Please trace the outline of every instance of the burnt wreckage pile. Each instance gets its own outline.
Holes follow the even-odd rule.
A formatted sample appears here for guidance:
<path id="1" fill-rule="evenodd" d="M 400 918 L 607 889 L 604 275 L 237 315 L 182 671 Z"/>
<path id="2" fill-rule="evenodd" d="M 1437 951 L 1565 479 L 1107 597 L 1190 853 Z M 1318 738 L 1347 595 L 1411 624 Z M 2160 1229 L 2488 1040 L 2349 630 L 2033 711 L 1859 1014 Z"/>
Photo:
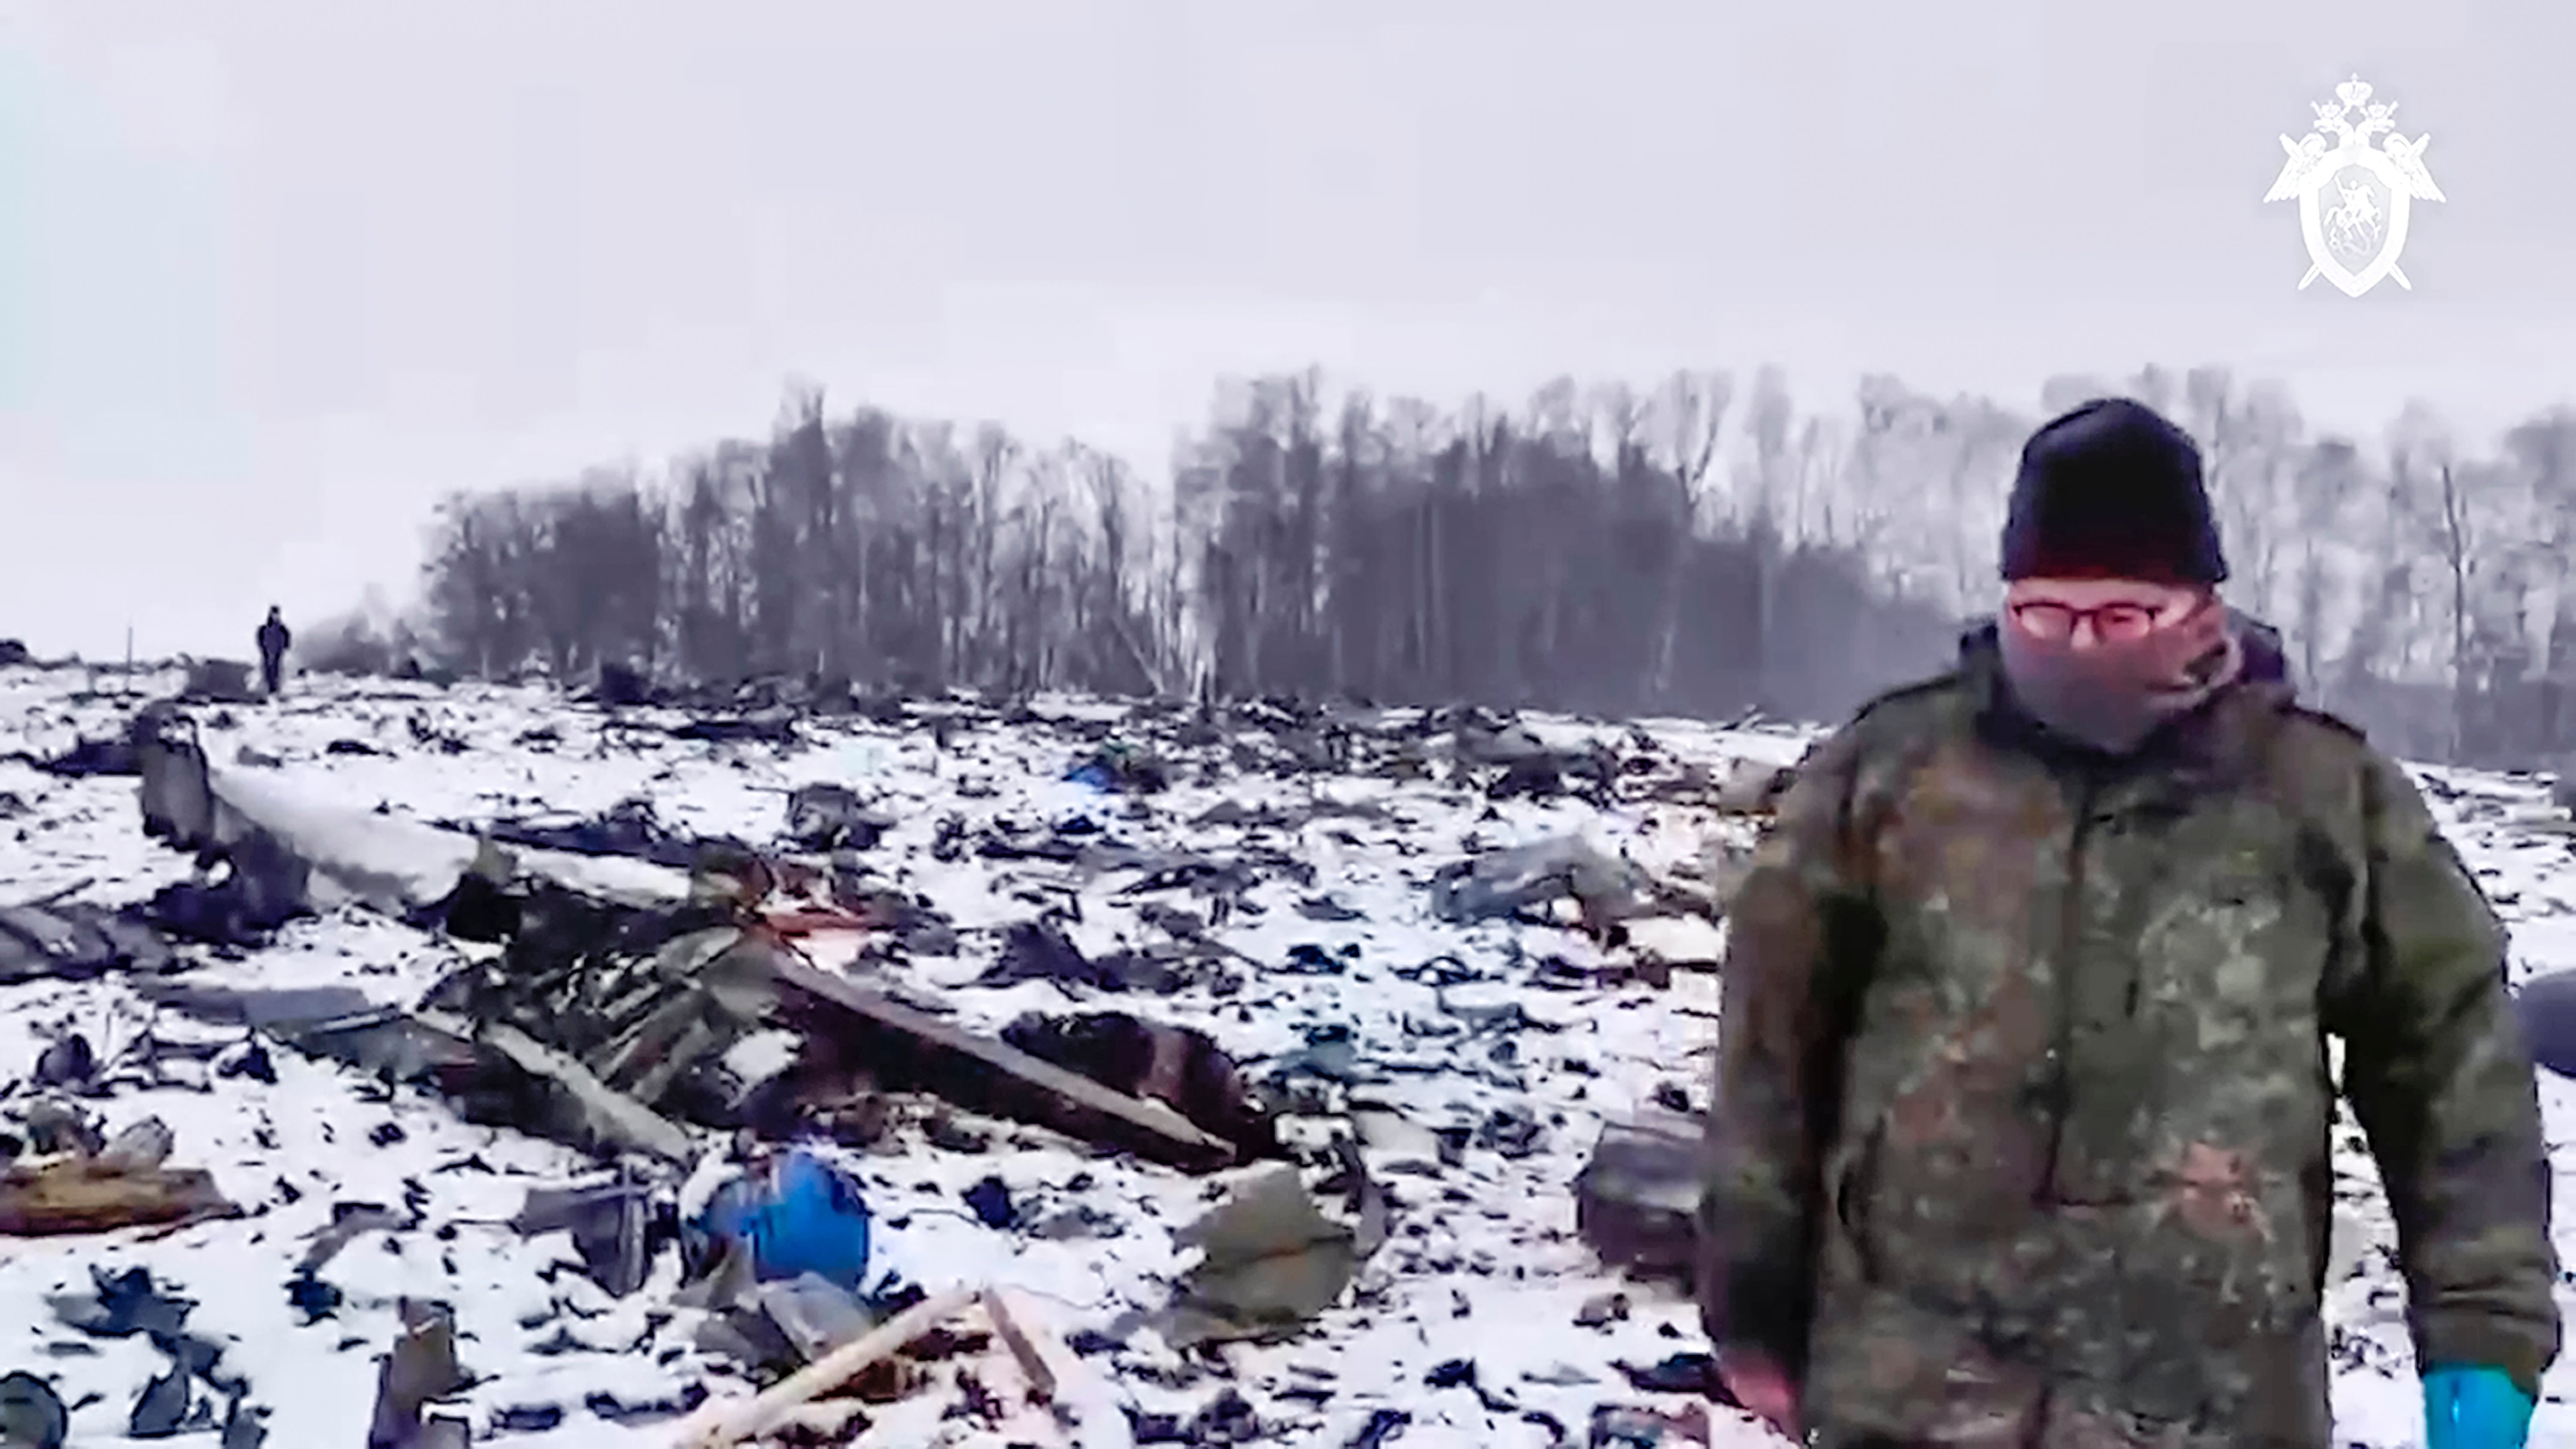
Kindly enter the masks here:
<path id="1" fill-rule="evenodd" d="M 487 838 L 444 896 L 405 905 L 405 919 L 455 940 L 500 948 L 437 984 L 415 1009 L 265 1020 L 266 1029 L 318 1053 L 438 1088 L 475 1120 L 525 1128 L 612 1156 L 633 1153 L 684 1165 L 705 1148 L 704 1133 L 754 1129 L 781 1136 L 810 1128 L 861 1091 L 934 1094 L 956 1105 L 1067 1131 L 1195 1171 L 1214 1170 L 1277 1147 L 1241 1082 L 1201 1035 L 1139 1023 L 1114 1038 L 1033 1020 L 990 1038 L 810 962 L 795 944 L 813 933 L 943 930 L 924 904 L 872 887 L 847 868 L 782 865 L 729 843 L 700 847 L 683 897 L 659 904 L 619 901 L 519 867 L 510 849 Z M 198 745 L 170 730 L 141 747 L 147 829 L 230 866 L 217 885 L 185 887 L 202 917 L 267 926 L 312 907 L 314 877 L 334 871 L 216 793 Z M 723 1059 L 749 1035 L 780 1026 L 800 1034 L 802 1061 L 753 1088 L 729 1075 Z M 1148 1097 L 1113 1089 L 1085 1071 L 1146 1085 Z"/>
<path id="2" fill-rule="evenodd" d="M 588 819 L 439 828 L 381 816 L 316 822 L 279 807 L 246 772 L 212 770 L 194 725 L 177 709 L 154 707 L 90 765 L 139 778 L 146 831 L 199 858 L 200 874 L 123 913 L 42 901 L 0 913 L 0 976 L 126 972 L 160 1006 L 440 1094 L 469 1120 L 533 1132 L 587 1150 L 615 1169 L 610 1180 L 530 1196 L 524 1230 L 570 1229 L 590 1275 L 614 1295 L 639 1292 L 660 1249 L 681 1248 L 693 1306 L 724 1311 L 707 1342 L 805 1397 L 761 1412 L 795 1415 L 847 1387 L 883 1399 L 890 1349 L 859 1365 L 846 1357 L 923 1300 L 890 1299 L 758 1227 L 807 1180 L 787 1144 L 818 1139 L 866 1148 L 908 1118 L 942 1144 L 974 1143 L 979 1117 L 1025 1124 L 1195 1174 L 1275 1162 L 1243 1178 L 1182 1241 L 1206 1251 L 1159 1325 L 1174 1345 L 1287 1336 L 1335 1301 L 1390 1234 L 1388 1203 L 1355 1146 L 1392 1130 L 1348 1090 L 1364 1077 L 1346 1042 L 1319 1035 L 1254 1081 L 1205 1032 L 1122 1010 L 1026 1015 L 990 1033 L 961 1024 L 947 1003 L 863 968 L 886 953 L 952 954 L 960 927 L 867 870 L 862 857 L 895 822 L 845 786 L 806 785 L 786 801 L 788 856 L 670 830 L 640 801 Z M 1782 782 L 1775 769 L 1716 779 L 1665 759 L 1641 733 L 1625 747 L 1552 748 L 1512 721 L 1466 712 L 1360 726 L 1291 705 L 1251 705 L 1228 716 L 1136 713 L 1116 725 L 1047 724 L 1093 735 L 1065 777 L 1115 797 L 1160 794 L 1190 771 L 1420 776 L 1439 752 L 1492 800 L 1669 798 L 1758 818 Z M 1139 849 L 1074 828 L 970 827 L 948 820 L 930 854 L 1137 872 L 1121 894 L 1162 939 L 1088 957 L 1064 930 L 1071 901 L 1005 927 L 981 986 L 1045 979 L 1096 993 L 1239 992 L 1248 973 L 1332 974 L 1345 966 L 1311 947 L 1257 963 L 1215 935 L 1255 880 L 1315 881 L 1297 852 L 1251 845 L 1227 856 Z M 1570 990 L 1659 982 L 1710 960 L 1630 949 L 1632 933 L 1679 916 L 1715 919 L 1743 846 L 1713 852 L 1697 881 L 1662 880 L 1571 838 L 1488 851 L 1431 880 L 1431 915 L 1452 923 L 1519 919 L 1574 927 L 1630 961 L 1616 966 L 1530 962 L 1533 983 Z M 462 962 L 415 1001 L 391 1007 L 349 988 L 229 989 L 190 982 L 172 941 L 251 951 L 282 923 L 352 900 L 441 936 Z M 1577 1187 L 1583 1228 L 1605 1259 L 1651 1273 L 1687 1274 L 1696 1122 L 1678 1091 L 1608 1135 Z M 387 1374 L 374 1444 L 449 1443 L 423 1382 L 454 1378 L 452 1332 L 418 1304 Z M 1443 1162 L 1469 1148 L 1525 1156 L 1545 1124 L 1503 1111 L 1436 1144 Z M 1133 1423 L 1141 1441 L 1233 1442 L 1251 1411 L 1237 1398 L 1185 1423 Z M 1064 1376 L 1047 1343 L 998 1298 L 980 1305 L 1031 1381 Z M 775 710 L 674 726 L 692 739 L 792 739 L 795 716 Z M 685 1200 L 683 1176 L 717 1158 L 739 1158 L 733 1210 Z M 125 1221 L 186 1222 L 232 1210 L 196 1186 Z M 62 1155 L 92 1179 L 132 1157 L 88 1141 Z M 1457 1006 L 1474 1034 L 1530 1024 L 1519 1009 Z M 1319 1113 L 1344 1119 L 1323 1144 L 1298 1145 L 1283 1123 Z M 968 1197 L 988 1224 L 1018 1213 L 997 1178 Z M 1204 821 L 1258 828 L 1276 807 L 1224 802 Z M 1318 923 L 1351 919 L 1351 908 L 1311 888 L 1295 910 Z M 445 1332 L 445 1363 L 397 1370 L 396 1359 Z M 1347 1198 L 1339 1216 L 1322 1210 L 1294 1166 L 1327 1170 L 1315 1192 Z M 708 1443 L 742 1429 L 749 1404 L 730 1420 L 709 1408 Z M 1422 968 L 1436 987 L 1474 974 L 1436 961 Z M 858 973 L 820 964 L 858 942 Z M 834 1364 L 848 1377 L 816 1390 L 814 1373 Z M 114 1203 L 75 1221 L 113 1226 Z"/>

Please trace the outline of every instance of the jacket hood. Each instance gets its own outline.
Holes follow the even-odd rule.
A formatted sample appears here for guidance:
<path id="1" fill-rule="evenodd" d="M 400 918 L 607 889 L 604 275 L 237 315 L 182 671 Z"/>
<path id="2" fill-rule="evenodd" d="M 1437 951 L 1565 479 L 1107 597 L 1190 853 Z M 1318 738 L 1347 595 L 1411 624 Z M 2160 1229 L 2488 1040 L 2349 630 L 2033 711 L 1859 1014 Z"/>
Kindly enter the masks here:
<path id="1" fill-rule="evenodd" d="M 2289 679 L 2285 649 L 2279 632 L 2269 624 L 2237 610 L 2230 609 L 2231 622 L 2238 632 L 2243 653 L 2243 662 L 2240 679 L 2251 684 L 2288 685 Z"/>

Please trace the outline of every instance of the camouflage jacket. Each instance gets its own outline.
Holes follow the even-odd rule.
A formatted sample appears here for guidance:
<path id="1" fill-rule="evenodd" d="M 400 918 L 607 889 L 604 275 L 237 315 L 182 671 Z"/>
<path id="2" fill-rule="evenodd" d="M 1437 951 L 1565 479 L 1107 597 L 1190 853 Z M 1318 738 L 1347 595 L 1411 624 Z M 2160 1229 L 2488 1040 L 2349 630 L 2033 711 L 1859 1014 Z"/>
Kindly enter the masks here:
<path id="1" fill-rule="evenodd" d="M 1769 1352 L 1797 1377 L 1818 1443 L 2328 1446 L 2331 1432 L 2320 1307 L 2331 1213 L 2329 1035 L 2344 1041 L 2342 1089 L 2367 1133 L 2393 1206 L 2421 1361 L 2499 1365 L 2530 1391 L 2558 1348 L 2548 1174 L 2532 1066 L 2505 988 L 2503 927 L 2406 776 L 2347 726 L 2295 704 L 2269 631 L 2253 626 L 2244 678 L 2125 763 L 2053 750 L 2010 705 L 1990 626 L 1965 641 L 1957 671 L 1881 698 L 1808 757 L 1732 907 L 1700 1283 L 1712 1338 Z"/>

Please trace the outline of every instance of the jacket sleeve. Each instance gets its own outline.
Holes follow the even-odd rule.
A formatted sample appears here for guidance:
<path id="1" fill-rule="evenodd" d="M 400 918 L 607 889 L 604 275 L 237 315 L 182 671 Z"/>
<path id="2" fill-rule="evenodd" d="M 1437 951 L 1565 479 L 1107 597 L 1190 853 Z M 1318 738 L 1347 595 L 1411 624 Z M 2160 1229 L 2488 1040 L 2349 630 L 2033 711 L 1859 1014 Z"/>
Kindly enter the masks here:
<path id="1" fill-rule="evenodd" d="M 2344 1089 L 2369 1140 L 2397 1226 L 2412 1332 L 2420 1364 L 2486 1365 L 2503 1369 L 2532 1396 L 2560 1344 L 2550 1223 L 2552 1181 L 2530 1052 L 2505 983 L 2505 928 L 2409 780 L 2394 763 L 2373 754 L 2363 772 L 2357 976 L 2337 1024 L 2345 1040 Z"/>
<path id="2" fill-rule="evenodd" d="M 1839 1105 L 1842 1044 L 1848 1029 L 1846 992 L 1875 946 L 1864 923 L 1874 918 L 1851 822 L 1860 743 L 1854 726 L 1829 739 L 1803 762 L 1729 909 L 1728 942 L 1722 967 L 1718 1061 L 1699 1223 L 1698 1291 L 1703 1322 L 1714 1345 L 1758 1350 L 1796 1375 L 1802 1370 L 1813 1307 L 1813 1258 L 1821 1199 L 1820 1162 Z"/>

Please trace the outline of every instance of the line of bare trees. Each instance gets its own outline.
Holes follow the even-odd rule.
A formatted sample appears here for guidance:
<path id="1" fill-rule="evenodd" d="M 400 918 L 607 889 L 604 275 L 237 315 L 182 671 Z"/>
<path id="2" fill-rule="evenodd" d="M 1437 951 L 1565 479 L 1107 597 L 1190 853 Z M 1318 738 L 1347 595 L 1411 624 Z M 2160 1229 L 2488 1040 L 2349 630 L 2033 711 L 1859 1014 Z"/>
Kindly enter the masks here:
<path id="1" fill-rule="evenodd" d="M 2420 407 L 2372 439 L 2311 434 L 2282 388 L 2152 367 L 2129 379 L 2056 378 L 2031 412 L 1869 378 L 1849 409 L 1801 412 L 1778 374 L 1681 373 L 1649 392 L 1556 383 L 1518 410 L 1329 394 L 1313 373 L 1227 385 L 1166 486 L 1147 486 L 1124 461 L 1077 444 L 1032 448 L 998 427 L 907 421 L 867 407 L 835 416 L 814 391 L 794 392 L 767 440 L 725 442 L 659 470 L 607 469 L 567 483 L 451 497 L 435 522 L 417 627 L 345 628 L 320 662 L 367 664 L 407 650 L 461 673 L 579 678 L 610 662 L 703 681 L 792 672 L 902 689 L 1361 697 L 1384 702 L 1480 701 L 1612 714 L 1836 716 L 1884 685 L 1942 664 L 1961 618 L 1992 606 L 1994 541 L 2017 448 L 2040 416 L 2104 392 L 2138 395 L 2201 438 L 2228 536 L 2237 602 L 2282 626 L 2308 692 L 2414 757 L 2531 764 L 2576 741 L 2560 688 L 2576 671 L 2576 591 L 2567 544 L 2576 509 L 2576 412 L 2552 411 L 2472 454 Z"/>

